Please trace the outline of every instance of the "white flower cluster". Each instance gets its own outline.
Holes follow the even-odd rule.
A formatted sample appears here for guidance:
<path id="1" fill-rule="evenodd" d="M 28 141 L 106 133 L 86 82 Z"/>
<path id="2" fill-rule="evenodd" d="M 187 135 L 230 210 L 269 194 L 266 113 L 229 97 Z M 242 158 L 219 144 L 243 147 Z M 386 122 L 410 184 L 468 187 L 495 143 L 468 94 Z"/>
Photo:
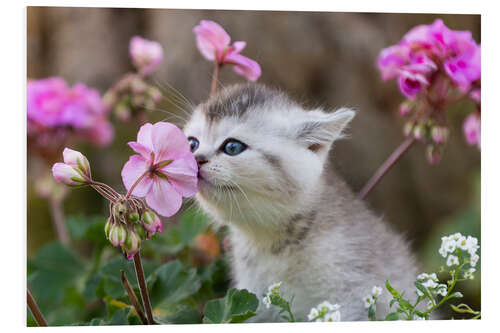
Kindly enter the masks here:
<path id="1" fill-rule="evenodd" d="M 480 256 L 476 253 L 479 248 L 478 242 L 477 238 L 470 236 L 465 236 L 460 233 L 456 233 L 451 235 L 442 237 L 442 241 L 440 249 L 438 251 L 443 258 L 447 258 L 446 265 L 449 266 L 454 266 L 459 265 L 459 258 L 457 255 L 457 249 L 465 251 L 470 255 L 470 266 L 475 267 Z M 473 278 L 472 274 L 476 269 L 468 273 L 469 278 Z"/>
<path id="2" fill-rule="evenodd" d="M 280 296 L 279 293 L 279 292 L 282 282 L 278 282 L 269 286 L 267 294 L 263 297 L 263 303 L 266 307 L 268 309 L 270 308 L 271 302 L 271 297 L 272 295 L 276 296 Z"/>
<path id="3" fill-rule="evenodd" d="M 377 286 L 373 286 L 371 294 L 366 296 L 362 298 L 365 308 L 369 308 L 370 306 L 376 302 L 377 297 L 379 297 L 382 293 L 382 288 Z"/>
<path id="4" fill-rule="evenodd" d="M 433 294 L 444 296 L 447 294 L 447 285 L 445 284 L 440 284 L 436 274 L 434 273 L 429 274 L 427 273 L 422 273 L 417 276 L 418 283 L 419 282 L 424 286 L 429 289 L 429 291 Z M 417 292 L 416 290 L 418 296 L 424 296 L 424 295 L 421 291 L 417 289 Z"/>
<path id="5" fill-rule="evenodd" d="M 339 310 L 341 305 L 336 304 L 332 304 L 325 300 L 316 307 L 311 308 L 310 312 L 308 315 L 308 321 L 325 322 L 334 322 L 341 321 L 341 315 Z"/>

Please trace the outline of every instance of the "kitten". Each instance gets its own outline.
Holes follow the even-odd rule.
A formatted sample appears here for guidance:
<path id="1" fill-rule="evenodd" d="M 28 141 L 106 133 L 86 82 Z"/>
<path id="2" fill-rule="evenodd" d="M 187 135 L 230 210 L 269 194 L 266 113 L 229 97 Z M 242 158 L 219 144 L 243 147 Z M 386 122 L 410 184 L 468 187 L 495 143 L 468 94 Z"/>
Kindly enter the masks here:
<path id="1" fill-rule="evenodd" d="M 405 241 L 366 207 L 334 172 L 329 164 L 328 153 L 334 141 L 342 137 L 343 131 L 354 116 L 354 111 L 344 108 L 330 114 L 319 110 L 305 110 L 282 92 L 257 84 L 227 87 L 196 108 L 184 129 L 199 165 L 199 192 L 196 197 L 198 204 L 220 225 L 230 225 L 232 250 L 232 272 L 236 288 L 249 290 L 261 298 L 272 283 L 282 281 L 281 290 L 287 300 L 293 297 L 292 310 L 297 317 L 306 319 L 310 309 L 325 300 L 341 305 L 342 320 L 367 320 L 367 312 L 361 299 L 370 293 L 373 286 L 383 286 L 386 279 L 399 290 L 406 290 L 407 296 L 414 289 L 413 282 L 417 274 L 414 260 Z M 259 313 L 252 321 L 268 322 L 280 321 L 276 308 L 266 309 L 261 304 Z M 388 313 L 389 294 L 386 290 L 379 299 L 376 317 L 381 318 Z"/>

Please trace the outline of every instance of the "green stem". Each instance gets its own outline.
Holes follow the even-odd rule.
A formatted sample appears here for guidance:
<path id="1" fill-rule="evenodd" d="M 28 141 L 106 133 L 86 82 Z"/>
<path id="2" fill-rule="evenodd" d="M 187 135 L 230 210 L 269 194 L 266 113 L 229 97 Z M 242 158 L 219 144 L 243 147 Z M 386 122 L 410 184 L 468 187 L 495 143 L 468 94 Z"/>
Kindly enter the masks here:
<path id="1" fill-rule="evenodd" d="M 464 264 L 460 265 L 460 267 L 459 265 L 455 271 L 452 282 L 449 287 L 446 295 L 436 304 L 431 308 L 424 312 L 424 316 L 425 314 L 426 316 L 435 309 L 442 305 L 447 299 L 448 301 L 449 296 L 453 290 L 453 289 L 458 281 L 458 275 L 460 271 Z"/>

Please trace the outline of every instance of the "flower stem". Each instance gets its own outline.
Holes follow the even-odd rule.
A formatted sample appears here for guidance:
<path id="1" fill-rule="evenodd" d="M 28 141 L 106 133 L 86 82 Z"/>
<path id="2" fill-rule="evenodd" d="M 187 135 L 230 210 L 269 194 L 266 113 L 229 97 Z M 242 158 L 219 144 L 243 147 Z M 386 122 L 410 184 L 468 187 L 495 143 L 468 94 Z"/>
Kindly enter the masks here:
<path id="1" fill-rule="evenodd" d="M 211 85 L 210 96 L 212 96 L 215 94 L 217 87 L 219 72 L 221 66 L 216 62 L 215 63 L 214 71 L 213 73 Z"/>
<path id="2" fill-rule="evenodd" d="M 29 290 L 28 288 L 27 290 L 27 304 L 30 310 L 33 315 L 36 322 L 37 322 L 38 326 L 48 326 L 48 325 L 45 319 L 41 313 L 36 303 Z"/>
<path id="3" fill-rule="evenodd" d="M 139 284 L 142 299 L 144 307 L 146 312 L 148 323 L 149 325 L 155 324 L 153 317 L 152 310 L 149 297 L 145 278 L 144 273 L 140 256 L 140 251 L 134 255 L 134 263 L 136 272 L 136 276 Z"/>
<path id="4" fill-rule="evenodd" d="M 415 138 L 409 137 L 402 142 L 379 168 L 362 189 L 359 194 L 360 198 L 364 199 L 367 195 L 390 169 L 402 156 L 412 145 L 415 141 Z"/>
<path id="5" fill-rule="evenodd" d="M 122 284 L 127 293 L 129 298 L 141 321 L 144 325 L 148 325 L 148 321 L 145 315 L 141 305 L 134 292 L 125 274 L 124 270 L 120 270 L 121 274 L 121 278 Z"/>
<path id="6" fill-rule="evenodd" d="M 70 242 L 70 237 L 67 229 L 64 223 L 64 219 L 63 208 L 61 204 L 61 199 L 57 198 L 53 196 L 49 196 L 49 204 L 53 222 L 59 241 L 63 244 L 68 245 Z"/>
<path id="7" fill-rule="evenodd" d="M 138 178 L 130 188 L 126 194 L 125 199 L 128 199 L 137 185 L 139 184 L 146 175 L 150 173 L 150 170 L 148 169 Z"/>

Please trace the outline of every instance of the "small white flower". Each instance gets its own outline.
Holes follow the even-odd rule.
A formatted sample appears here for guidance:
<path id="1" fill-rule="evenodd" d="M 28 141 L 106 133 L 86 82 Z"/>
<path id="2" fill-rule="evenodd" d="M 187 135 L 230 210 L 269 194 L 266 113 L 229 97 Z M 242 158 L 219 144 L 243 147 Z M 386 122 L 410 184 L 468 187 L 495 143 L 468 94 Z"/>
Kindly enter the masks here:
<path id="1" fill-rule="evenodd" d="M 476 270 L 477 269 L 470 267 L 472 268 L 469 268 L 466 272 L 465 270 L 464 277 L 466 279 L 472 279 L 470 280 L 474 279 L 474 275 L 473 274 Z"/>
<path id="2" fill-rule="evenodd" d="M 447 291 L 447 285 L 445 284 L 439 284 L 436 289 L 436 293 L 444 297 L 445 295 L 446 297 Z"/>
<path id="3" fill-rule="evenodd" d="M 447 252 L 445 248 L 443 247 L 445 246 L 441 246 L 438 251 L 441 256 L 445 258 L 447 256 Z"/>
<path id="4" fill-rule="evenodd" d="M 417 278 L 419 280 L 427 280 L 429 278 L 429 274 L 425 273 L 422 273 L 418 275 Z"/>
<path id="5" fill-rule="evenodd" d="M 428 308 L 426 309 L 431 309 L 434 305 L 433 301 L 429 300 L 427 303 L 426 307 Z"/>
<path id="6" fill-rule="evenodd" d="M 479 247 L 477 238 L 470 236 L 468 236 L 466 240 L 466 248 L 469 253 L 471 256 L 474 255 Z"/>
<path id="7" fill-rule="evenodd" d="M 474 253 L 474 254 L 471 255 L 470 261 L 470 265 L 474 267 L 476 266 L 477 262 L 479 259 L 479 255 L 478 255 Z"/>
<path id="8" fill-rule="evenodd" d="M 425 317 L 420 317 L 415 315 L 414 318 L 414 320 L 426 320 Z"/>
<path id="9" fill-rule="evenodd" d="M 461 233 L 456 233 L 454 234 L 449 236 L 449 238 L 450 238 L 457 242 L 461 237 L 463 237 Z"/>
<path id="10" fill-rule="evenodd" d="M 424 293 L 417 289 L 416 292 L 418 296 L 424 296 Z"/>
<path id="11" fill-rule="evenodd" d="M 308 315 L 308 320 L 311 321 L 317 318 L 319 314 L 318 310 L 317 309 L 313 307 L 312 309 L 311 307 L 310 313 Z"/>
<path id="12" fill-rule="evenodd" d="M 447 266 L 451 266 L 458 265 L 459 263 L 458 257 L 454 255 L 452 255 L 450 254 L 447 259 L 447 263 L 446 261 Z"/>
<path id="13" fill-rule="evenodd" d="M 266 307 L 268 309 L 270 308 L 271 302 L 270 298 L 267 294 L 263 299 L 263 303 Z"/>
<path id="14" fill-rule="evenodd" d="M 468 250 L 467 241 L 466 237 L 461 235 L 456 242 L 457 247 L 458 247 L 463 250 Z"/>
<path id="15" fill-rule="evenodd" d="M 374 298 L 370 295 L 366 296 L 363 299 L 364 304 L 365 308 L 369 308 L 373 303 L 374 305 Z"/>
<path id="16" fill-rule="evenodd" d="M 436 287 L 437 287 L 438 284 L 432 279 L 428 279 L 428 280 L 422 283 L 422 285 L 430 289 L 432 289 Z"/>
<path id="17" fill-rule="evenodd" d="M 434 281 L 438 282 L 436 281 L 438 281 L 436 273 L 432 273 L 427 276 Z"/>
<path id="18" fill-rule="evenodd" d="M 278 294 L 281 286 L 282 282 L 272 283 L 268 288 L 268 291 L 269 293 Z"/>
<path id="19" fill-rule="evenodd" d="M 339 311 L 335 311 L 333 312 L 327 313 L 324 317 L 324 321 L 327 322 L 337 322 L 341 321 L 341 315 Z"/>
<path id="20" fill-rule="evenodd" d="M 448 238 L 444 244 L 444 246 L 445 250 L 449 253 L 453 253 L 455 251 L 456 247 L 456 241 L 454 239 L 450 238 Z"/>
<path id="21" fill-rule="evenodd" d="M 377 297 L 381 295 L 382 293 L 382 288 L 377 286 L 374 286 L 372 289 L 372 295 L 375 297 Z"/>
<path id="22" fill-rule="evenodd" d="M 327 301 L 323 301 L 322 303 L 318 304 L 317 309 L 318 307 L 319 311 L 323 312 L 327 313 L 325 312 L 333 311 L 334 308 L 332 304 Z"/>

